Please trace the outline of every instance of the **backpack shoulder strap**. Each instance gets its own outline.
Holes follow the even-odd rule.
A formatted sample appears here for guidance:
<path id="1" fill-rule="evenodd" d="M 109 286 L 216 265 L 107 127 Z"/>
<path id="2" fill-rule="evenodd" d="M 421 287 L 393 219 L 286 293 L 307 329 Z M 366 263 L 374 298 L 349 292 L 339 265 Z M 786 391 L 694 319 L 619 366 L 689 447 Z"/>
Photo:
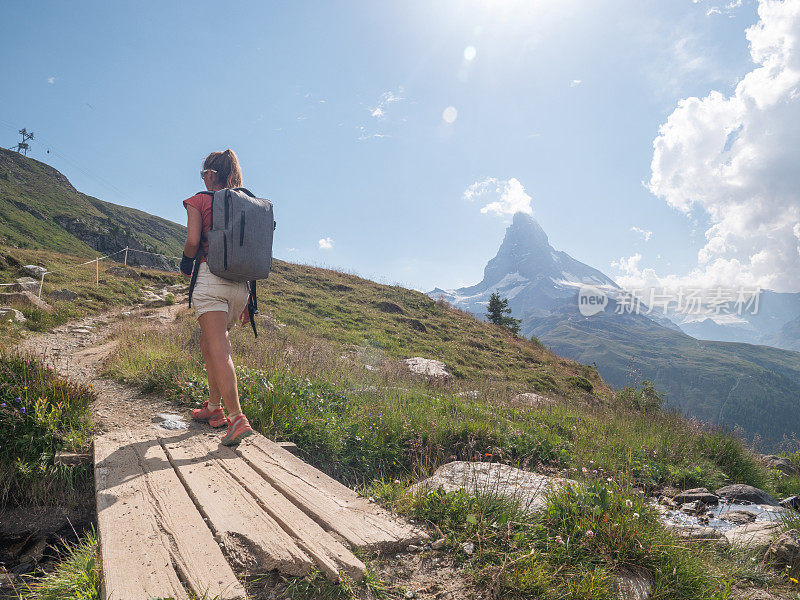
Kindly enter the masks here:
<path id="1" fill-rule="evenodd" d="M 191 308 L 192 295 L 195 287 L 201 261 L 204 255 L 203 246 L 202 242 L 205 237 L 205 232 L 201 229 L 201 241 L 194 260 L 194 265 L 188 293 L 188 303 Z M 200 191 L 197 195 L 201 194 L 210 196 L 213 200 L 214 192 L 208 191 Z"/>
<path id="2" fill-rule="evenodd" d="M 250 294 L 247 307 L 251 325 L 256 339 L 258 336 L 255 323 L 255 315 L 259 313 L 257 305 L 256 284 L 256 279 L 248 282 Z"/>
<path id="3" fill-rule="evenodd" d="M 235 191 L 239 191 L 244 193 L 253 198 L 257 197 L 251 192 L 251 191 L 246 188 L 242 187 L 238 187 L 236 188 L 231 188 Z"/>

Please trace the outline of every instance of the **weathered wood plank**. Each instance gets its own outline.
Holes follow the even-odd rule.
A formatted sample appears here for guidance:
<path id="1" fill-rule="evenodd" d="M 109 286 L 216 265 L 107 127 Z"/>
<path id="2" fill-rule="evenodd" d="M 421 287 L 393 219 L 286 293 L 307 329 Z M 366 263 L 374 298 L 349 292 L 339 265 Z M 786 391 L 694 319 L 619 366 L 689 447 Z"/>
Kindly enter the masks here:
<path id="1" fill-rule="evenodd" d="M 411 543 L 419 543 L 429 537 L 424 531 L 393 515 L 388 511 L 360 496 L 354 491 L 316 469 L 261 435 L 254 435 L 245 439 L 235 450 L 248 464 L 274 487 L 325 529 L 336 532 L 355 547 L 385 550 L 401 549 Z"/>
<path id="2" fill-rule="evenodd" d="M 145 439 L 137 438 L 133 445 L 143 467 L 159 526 L 170 537 L 173 561 L 181 577 L 197 597 L 214 598 L 220 600 L 240 600 L 246 597 L 245 590 L 224 557 L 211 532 L 186 491 L 156 438 L 149 436 Z"/>
<path id="3" fill-rule="evenodd" d="M 205 450 L 224 467 L 227 471 L 259 501 L 264 509 L 294 540 L 296 544 L 310 556 L 329 579 L 336 582 L 339 578 L 339 569 L 343 570 L 352 580 L 360 582 L 366 574 L 366 567 L 351 551 L 335 539 L 271 485 L 230 448 L 223 447 L 216 440 L 202 439 Z"/>
<path id="4" fill-rule="evenodd" d="M 162 443 L 168 457 L 195 503 L 207 519 L 218 541 L 226 551 L 228 559 L 248 573 L 258 573 L 276 569 L 289 575 L 302 575 L 314 570 L 314 563 L 261 507 L 248 491 L 237 482 L 218 461 L 218 454 L 208 449 L 202 438 L 211 435 L 214 444 L 218 445 L 217 435 L 192 432 L 175 436 L 161 435 Z"/>
<path id="5" fill-rule="evenodd" d="M 95 438 L 95 475 L 100 548 L 103 567 L 103 598 L 109 600 L 140 600 L 153 597 L 171 597 L 177 600 L 188 600 L 189 597 L 172 565 L 169 542 L 159 527 L 150 500 L 143 470 L 127 436 L 108 435 Z"/>

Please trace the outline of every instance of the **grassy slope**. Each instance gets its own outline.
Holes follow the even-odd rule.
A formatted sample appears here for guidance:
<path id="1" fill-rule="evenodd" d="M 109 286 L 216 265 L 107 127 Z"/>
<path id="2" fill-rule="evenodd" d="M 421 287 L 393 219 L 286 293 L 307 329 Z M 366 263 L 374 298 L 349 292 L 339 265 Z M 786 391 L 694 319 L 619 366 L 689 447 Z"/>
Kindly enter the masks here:
<path id="1" fill-rule="evenodd" d="M 707 422 L 731 427 L 740 426 L 750 436 L 759 435 L 768 446 L 773 447 L 800 429 L 800 415 L 796 410 L 796 400 L 800 393 L 800 353 L 747 344 L 697 340 L 680 332 L 656 326 L 644 319 L 615 323 L 608 319 L 569 317 L 552 323 L 545 320 L 534 329 L 544 343 L 560 354 L 582 361 L 596 363 L 604 377 L 615 386 L 622 386 L 635 377 L 651 380 L 666 397 L 668 404 Z"/>
<path id="2" fill-rule="evenodd" d="M 422 293 L 396 286 L 388 286 L 336 271 L 276 261 L 275 270 L 260 288 L 259 305 L 280 321 L 297 328 L 313 330 L 320 337 L 356 348 L 394 358 L 419 356 L 443 361 L 456 379 L 479 383 L 488 380 L 510 382 L 523 391 L 550 393 L 565 397 L 582 397 L 587 390 L 578 386 L 579 378 L 587 379 L 598 395 L 607 397 L 611 392 L 593 368 L 559 357 L 538 344 L 513 335 L 504 329 L 477 320 L 468 313 L 434 301 Z"/>
<path id="3" fill-rule="evenodd" d="M 127 235 L 153 251 L 173 256 L 180 255 L 185 237 L 185 230 L 182 226 L 138 210 L 105 202 L 78 192 L 60 172 L 45 164 L 4 149 L 0 150 L 0 244 L 20 247 L 51 250 L 81 256 L 93 257 L 95 253 L 91 247 L 61 227 L 53 218 L 62 216 L 81 219 L 95 231 L 113 234 L 117 231 L 123 240 Z"/>

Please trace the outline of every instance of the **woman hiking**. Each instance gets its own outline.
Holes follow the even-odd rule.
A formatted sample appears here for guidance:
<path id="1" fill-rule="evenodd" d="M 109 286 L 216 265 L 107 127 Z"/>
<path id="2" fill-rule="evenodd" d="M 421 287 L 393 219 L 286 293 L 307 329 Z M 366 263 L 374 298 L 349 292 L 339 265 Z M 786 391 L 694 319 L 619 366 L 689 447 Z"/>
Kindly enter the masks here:
<path id="1" fill-rule="evenodd" d="M 181 273 L 191 277 L 194 259 L 198 252 L 202 253 L 192 300 L 201 330 L 200 343 L 208 377 L 209 399 L 201 408 L 192 410 L 191 416 L 195 420 L 207 423 L 215 428 L 227 425 L 227 431 L 220 442 L 227 446 L 234 445 L 254 432 L 241 408 L 238 395 L 237 379 L 232 359 L 228 330 L 240 319 L 242 326 L 249 322 L 248 304 L 249 290 L 247 282 L 234 282 L 211 273 L 207 264 L 208 244 L 206 232 L 211 229 L 212 195 L 199 193 L 183 201 L 188 217 L 187 227 L 188 231 L 181 264 Z M 242 175 L 237 157 L 231 149 L 207 155 L 200 174 L 208 191 L 214 191 L 242 186 Z M 220 402 L 227 411 L 227 417 Z"/>

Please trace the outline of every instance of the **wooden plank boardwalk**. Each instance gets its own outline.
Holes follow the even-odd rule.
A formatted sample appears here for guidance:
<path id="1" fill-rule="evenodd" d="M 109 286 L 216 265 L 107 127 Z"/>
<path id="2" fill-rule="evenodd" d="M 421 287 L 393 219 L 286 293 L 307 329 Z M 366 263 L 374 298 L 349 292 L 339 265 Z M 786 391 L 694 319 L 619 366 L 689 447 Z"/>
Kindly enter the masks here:
<path id="1" fill-rule="evenodd" d="M 276 570 L 289 575 L 303 575 L 318 569 L 334 582 L 344 575 L 357 582 L 364 578 L 366 567 L 353 553 L 354 548 L 394 551 L 427 538 L 425 532 L 379 507 L 261 435 L 250 436 L 234 449 L 219 445 L 219 435 L 194 425 L 180 432 L 155 429 L 111 432 L 95 439 L 95 472 L 99 535 L 103 574 L 103 598 L 107 600 L 139 600 L 153 598 L 243 600 L 247 596 L 235 573 L 252 574 Z"/>

